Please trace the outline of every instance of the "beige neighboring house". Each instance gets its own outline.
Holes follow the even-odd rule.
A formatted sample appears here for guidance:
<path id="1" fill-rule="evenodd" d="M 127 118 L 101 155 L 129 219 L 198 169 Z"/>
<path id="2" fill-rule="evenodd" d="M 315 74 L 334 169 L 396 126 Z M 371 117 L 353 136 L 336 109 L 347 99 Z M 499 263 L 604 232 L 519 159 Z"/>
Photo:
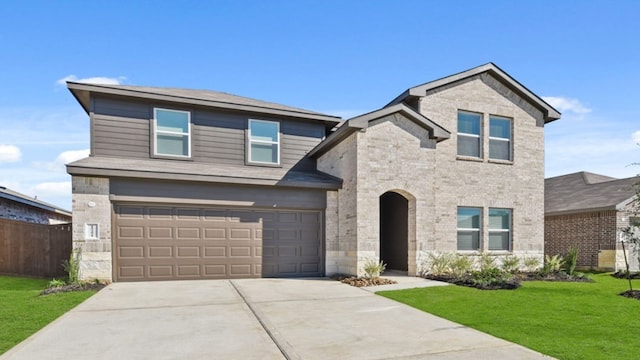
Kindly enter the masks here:
<path id="1" fill-rule="evenodd" d="M 579 172 L 545 179 L 545 253 L 551 256 L 559 254 L 564 256 L 571 247 L 578 246 L 579 254 L 577 265 L 582 268 L 588 268 L 606 271 L 624 270 L 626 266 L 621 243 L 622 235 L 621 230 L 630 225 L 640 226 L 640 215 L 634 214 L 633 209 L 636 193 L 634 185 L 640 183 L 640 176 L 620 179 L 587 172 Z M 639 268 L 637 255 L 626 253 L 630 268 L 636 272 Z M 628 246 L 625 251 L 630 252 Z"/>
<path id="2" fill-rule="evenodd" d="M 382 260 L 391 268 L 415 275 L 421 271 L 430 253 L 449 252 L 477 255 L 484 251 L 499 256 L 544 257 L 544 125 L 560 118 L 560 113 L 493 63 L 488 64 L 407 89 L 383 108 L 343 121 L 339 118 L 311 111 L 213 91 L 115 85 L 97 85 L 67 82 L 69 89 L 87 113 L 91 124 L 91 156 L 66 166 L 73 179 L 74 245 L 82 248 L 81 277 L 120 281 L 221 278 L 321 276 L 341 273 L 363 275 L 363 264 L 370 260 Z"/>
<path id="3" fill-rule="evenodd" d="M 35 223 L 40 224 L 48 224 L 52 225 L 59 224 L 70 223 L 72 219 L 72 214 L 68 211 L 51 204 L 42 201 L 17 192 L 0 185 L 0 219 L 5 219 Z"/>

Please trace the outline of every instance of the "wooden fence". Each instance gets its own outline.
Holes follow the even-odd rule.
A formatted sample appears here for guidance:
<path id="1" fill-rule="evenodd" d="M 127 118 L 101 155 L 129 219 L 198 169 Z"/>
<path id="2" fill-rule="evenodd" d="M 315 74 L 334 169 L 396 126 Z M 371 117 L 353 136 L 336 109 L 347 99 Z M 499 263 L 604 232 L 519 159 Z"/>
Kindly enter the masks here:
<path id="1" fill-rule="evenodd" d="M 49 225 L 30 223 L 12 220 L 0 219 L 0 273 L 49 278 L 67 276 L 62 265 L 64 260 L 68 260 L 72 250 L 72 239 L 71 224 Z"/>

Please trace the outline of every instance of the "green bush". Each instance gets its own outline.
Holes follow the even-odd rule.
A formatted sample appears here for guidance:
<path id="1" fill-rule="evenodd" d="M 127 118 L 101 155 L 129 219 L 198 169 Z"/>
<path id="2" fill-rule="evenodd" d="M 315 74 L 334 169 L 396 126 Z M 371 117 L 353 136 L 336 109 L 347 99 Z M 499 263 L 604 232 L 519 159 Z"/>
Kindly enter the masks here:
<path id="1" fill-rule="evenodd" d="M 365 273 L 365 276 L 371 279 L 375 279 L 379 277 L 386 268 L 386 264 L 383 263 L 383 261 L 378 261 L 374 259 L 368 259 L 365 263 L 363 269 Z"/>
<path id="2" fill-rule="evenodd" d="M 540 260 L 536 257 L 525 257 L 522 262 L 525 267 L 527 271 L 532 272 L 537 271 L 540 265 Z"/>
<path id="3" fill-rule="evenodd" d="M 429 253 L 429 260 L 428 273 L 435 275 L 443 275 L 447 274 L 451 272 L 451 266 L 455 259 L 455 255 L 451 253 L 446 253 Z"/>
<path id="4" fill-rule="evenodd" d="M 456 277 L 461 277 L 469 273 L 471 269 L 473 264 L 472 259 L 468 256 L 456 254 L 451 261 L 449 266 L 451 274 Z"/>
<path id="5" fill-rule="evenodd" d="M 546 274 L 556 273 L 560 271 L 564 264 L 564 260 L 562 256 L 558 255 L 554 255 L 553 258 L 546 254 L 545 258 L 545 262 L 541 271 L 542 275 L 548 275 Z"/>
<path id="6" fill-rule="evenodd" d="M 70 256 L 69 260 L 65 260 L 62 265 L 63 265 L 64 269 L 68 274 L 68 282 L 71 284 L 75 284 L 79 283 L 79 263 L 81 252 L 81 248 L 75 248 L 72 252 Z"/>
<path id="7" fill-rule="evenodd" d="M 478 262 L 479 268 L 481 272 L 490 271 L 496 268 L 495 260 L 496 258 L 488 253 L 484 252 L 483 251 L 478 259 Z"/>
<path id="8" fill-rule="evenodd" d="M 512 274 L 518 272 L 520 263 L 520 259 L 517 257 L 513 255 L 506 255 L 502 260 L 502 270 L 508 273 Z"/>
<path id="9" fill-rule="evenodd" d="M 570 275 L 574 275 L 578 257 L 578 247 L 574 246 L 569 249 L 565 258 L 565 268 L 566 272 Z"/>
<path id="10" fill-rule="evenodd" d="M 48 284 L 48 287 L 61 287 L 65 285 L 66 285 L 66 283 L 65 281 L 61 279 L 57 279 L 53 278 Z"/>

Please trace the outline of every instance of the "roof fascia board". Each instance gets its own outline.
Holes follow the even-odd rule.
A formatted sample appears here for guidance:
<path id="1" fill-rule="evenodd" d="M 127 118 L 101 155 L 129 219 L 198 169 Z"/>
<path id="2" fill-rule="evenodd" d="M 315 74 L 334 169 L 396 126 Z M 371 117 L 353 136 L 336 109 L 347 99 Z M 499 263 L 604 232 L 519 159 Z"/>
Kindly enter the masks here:
<path id="1" fill-rule="evenodd" d="M 303 188 L 310 188 L 336 190 L 340 189 L 342 186 L 341 182 L 329 182 L 323 183 L 307 181 L 291 180 L 277 180 L 265 179 L 245 178 L 226 176 L 210 175 L 185 174 L 168 172 L 146 171 L 97 168 L 92 168 L 79 166 L 67 165 L 67 172 L 74 176 L 91 176 L 154 179 L 184 181 L 194 181 L 218 183 L 273 186 Z"/>
<path id="2" fill-rule="evenodd" d="M 483 65 L 452 75 L 410 88 L 387 105 L 388 106 L 396 104 L 401 102 L 408 97 L 418 97 L 425 96 L 427 91 L 437 88 L 486 72 L 491 74 L 512 90 L 522 97 L 528 100 L 544 112 L 545 116 L 545 124 L 558 119 L 562 116 L 558 111 L 534 93 L 505 72 L 496 65 L 492 63 L 488 63 Z"/>
<path id="3" fill-rule="evenodd" d="M 67 86 L 88 113 L 87 105 L 83 104 L 78 98 L 74 91 L 83 91 L 114 95 L 133 97 L 159 101 L 176 102 L 231 110 L 264 113 L 268 114 L 319 120 L 336 124 L 341 122 L 341 118 L 334 116 L 326 115 L 312 114 L 290 110 L 282 110 L 265 107 L 239 104 L 209 100 L 203 100 L 180 96 L 160 94 L 155 94 L 147 92 L 128 89 L 118 89 L 106 86 L 67 82 Z"/>

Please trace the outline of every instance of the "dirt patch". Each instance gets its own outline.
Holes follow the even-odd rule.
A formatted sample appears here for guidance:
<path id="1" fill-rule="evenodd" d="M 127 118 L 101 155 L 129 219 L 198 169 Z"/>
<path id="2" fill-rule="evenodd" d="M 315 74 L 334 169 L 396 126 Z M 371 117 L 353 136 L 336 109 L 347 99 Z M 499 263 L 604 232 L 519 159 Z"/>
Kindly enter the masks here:
<path id="1" fill-rule="evenodd" d="M 106 284 L 94 283 L 88 283 L 84 284 L 75 284 L 53 287 L 47 288 L 43 290 L 40 294 L 41 296 L 63 292 L 81 291 L 94 290 L 98 291 L 107 286 Z"/>
<path id="2" fill-rule="evenodd" d="M 376 278 L 366 278 L 362 277 L 348 276 L 339 275 L 332 278 L 346 284 L 357 287 L 362 287 L 382 285 L 396 284 L 396 281 L 380 277 Z"/>

